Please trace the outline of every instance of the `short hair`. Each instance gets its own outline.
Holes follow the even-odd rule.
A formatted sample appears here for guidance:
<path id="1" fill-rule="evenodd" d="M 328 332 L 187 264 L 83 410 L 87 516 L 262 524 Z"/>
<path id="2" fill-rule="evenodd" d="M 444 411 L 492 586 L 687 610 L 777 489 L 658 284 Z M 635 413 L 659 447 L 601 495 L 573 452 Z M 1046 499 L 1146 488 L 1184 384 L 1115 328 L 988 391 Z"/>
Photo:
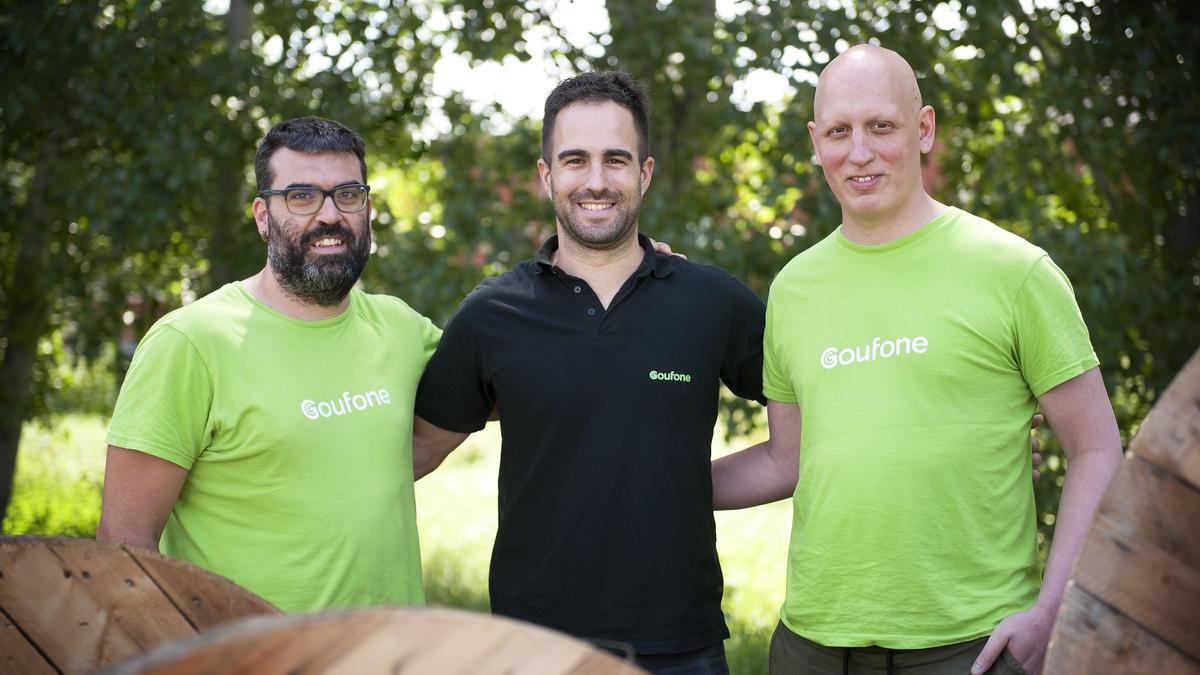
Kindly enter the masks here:
<path id="1" fill-rule="evenodd" d="M 566 107 L 576 102 L 596 102 L 611 101 L 629 110 L 633 117 L 638 139 L 638 160 L 641 165 L 650 154 L 649 121 L 649 96 L 645 89 L 628 73 L 620 71 L 592 71 L 561 81 L 549 95 L 545 103 L 541 140 L 543 161 L 550 162 L 551 142 L 557 114 Z"/>
<path id="2" fill-rule="evenodd" d="M 259 143 L 255 160 L 255 175 L 258 192 L 269 188 L 275 176 L 269 162 L 278 149 L 285 148 L 298 152 L 314 154 L 321 153 L 352 153 L 358 158 L 363 182 L 367 181 L 367 170 L 365 162 L 366 144 L 357 132 L 335 121 L 318 117 L 303 117 L 282 121 L 274 125 Z"/>

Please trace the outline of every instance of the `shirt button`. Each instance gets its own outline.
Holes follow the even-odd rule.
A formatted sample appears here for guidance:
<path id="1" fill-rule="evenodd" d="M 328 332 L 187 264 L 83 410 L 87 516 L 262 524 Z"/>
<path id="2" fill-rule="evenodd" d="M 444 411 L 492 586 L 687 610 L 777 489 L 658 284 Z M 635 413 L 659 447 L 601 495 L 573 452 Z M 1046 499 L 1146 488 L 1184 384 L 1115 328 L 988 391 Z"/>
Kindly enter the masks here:
<path id="1" fill-rule="evenodd" d="M 581 286 L 577 285 L 573 287 L 573 292 L 577 294 L 581 293 L 582 289 Z"/>
<path id="2" fill-rule="evenodd" d="M 594 316 L 596 313 L 596 309 L 594 308 L 588 308 L 587 313 L 590 316 Z"/>

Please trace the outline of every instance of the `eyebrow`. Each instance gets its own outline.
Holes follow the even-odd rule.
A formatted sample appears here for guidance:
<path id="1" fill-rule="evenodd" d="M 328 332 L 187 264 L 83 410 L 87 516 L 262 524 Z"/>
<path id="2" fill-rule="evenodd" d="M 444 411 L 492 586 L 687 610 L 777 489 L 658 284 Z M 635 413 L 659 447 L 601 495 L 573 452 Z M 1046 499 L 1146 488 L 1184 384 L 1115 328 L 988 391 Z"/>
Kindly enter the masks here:
<path id="1" fill-rule="evenodd" d="M 324 189 L 317 185 L 310 183 L 290 183 L 282 189 L 301 188 L 307 188 Z M 353 180 L 344 182 L 334 185 L 331 189 L 336 189 L 349 186 L 365 185 L 363 183 Z"/>
<path id="2" fill-rule="evenodd" d="M 603 155 L 606 157 L 621 157 L 629 160 L 633 160 L 633 154 L 627 150 L 618 148 L 604 150 Z M 580 148 L 572 148 L 564 150 L 557 154 L 557 159 L 561 160 L 573 156 L 585 156 L 589 153 Z"/>

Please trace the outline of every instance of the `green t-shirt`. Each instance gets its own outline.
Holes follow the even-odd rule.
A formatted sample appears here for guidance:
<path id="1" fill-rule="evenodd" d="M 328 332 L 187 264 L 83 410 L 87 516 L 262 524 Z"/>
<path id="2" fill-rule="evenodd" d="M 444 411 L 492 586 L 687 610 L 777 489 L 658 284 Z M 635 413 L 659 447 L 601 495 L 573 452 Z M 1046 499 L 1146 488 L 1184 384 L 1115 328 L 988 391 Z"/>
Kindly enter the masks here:
<path id="1" fill-rule="evenodd" d="M 794 632 L 823 645 L 845 647 L 877 645 L 901 650 L 958 643 L 989 634 L 1003 617 L 1033 605 L 1039 587 L 1034 499 L 1030 480 L 1029 423 L 1041 393 L 1098 365 L 1068 280 L 1042 250 L 984 220 L 952 207 L 916 232 L 888 244 L 862 247 L 845 239 L 840 229 L 791 261 L 776 278 L 770 293 L 764 349 L 764 394 L 772 400 L 798 403 L 802 411 L 799 481 L 795 494 L 783 621 Z"/>
<path id="2" fill-rule="evenodd" d="M 229 578 L 286 611 L 424 601 L 413 491 L 411 433 L 415 390 L 425 364 L 435 347 L 441 331 L 397 298 L 352 291 L 347 311 L 330 319 L 308 322 L 283 315 L 258 302 L 240 283 L 233 283 L 157 321 L 138 347 L 117 403 L 107 438 L 109 444 L 152 454 L 190 470 L 159 543 L 163 552 Z"/>

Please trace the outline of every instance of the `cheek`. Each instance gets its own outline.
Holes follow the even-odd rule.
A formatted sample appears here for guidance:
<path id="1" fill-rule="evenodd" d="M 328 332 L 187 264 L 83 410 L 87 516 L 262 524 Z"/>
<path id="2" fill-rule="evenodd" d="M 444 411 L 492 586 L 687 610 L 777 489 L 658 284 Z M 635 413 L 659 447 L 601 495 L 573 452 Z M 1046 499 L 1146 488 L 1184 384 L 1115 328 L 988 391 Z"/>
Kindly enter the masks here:
<path id="1" fill-rule="evenodd" d="M 849 148 L 843 144 L 832 144 L 829 143 L 816 146 L 816 148 L 820 164 L 826 171 L 834 170 L 844 163 L 849 152 Z"/>
<path id="2" fill-rule="evenodd" d="M 902 163 L 914 156 L 919 156 L 919 147 L 914 144 L 910 144 L 904 141 L 892 142 L 880 143 L 876 148 L 876 154 L 882 159 L 891 163 Z"/>

